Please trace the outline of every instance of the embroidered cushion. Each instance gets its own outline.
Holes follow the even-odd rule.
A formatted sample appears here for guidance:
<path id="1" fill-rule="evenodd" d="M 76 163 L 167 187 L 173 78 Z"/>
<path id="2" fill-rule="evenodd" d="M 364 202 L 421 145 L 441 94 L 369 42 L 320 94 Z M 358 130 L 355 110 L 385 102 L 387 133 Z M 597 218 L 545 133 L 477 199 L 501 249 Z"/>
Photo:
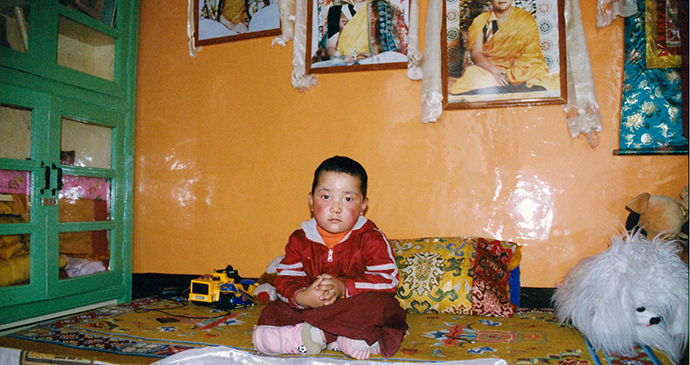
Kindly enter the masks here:
<path id="1" fill-rule="evenodd" d="M 400 283 L 396 294 L 403 308 L 410 313 L 440 313 L 501 316 L 512 316 L 516 305 L 510 302 L 509 276 L 519 263 L 519 245 L 510 242 L 484 239 L 477 237 L 436 237 L 405 240 L 390 240 L 400 275 Z"/>
<path id="2" fill-rule="evenodd" d="M 489 240 L 482 238 L 478 238 L 475 245 L 476 250 L 473 274 L 472 297 L 472 315 L 478 315 L 504 317 L 512 316 L 516 306 L 510 301 L 509 279 L 511 272 L 519 264 L 520 254 L 519 246 L 513 243 L 495 240 Z"/>

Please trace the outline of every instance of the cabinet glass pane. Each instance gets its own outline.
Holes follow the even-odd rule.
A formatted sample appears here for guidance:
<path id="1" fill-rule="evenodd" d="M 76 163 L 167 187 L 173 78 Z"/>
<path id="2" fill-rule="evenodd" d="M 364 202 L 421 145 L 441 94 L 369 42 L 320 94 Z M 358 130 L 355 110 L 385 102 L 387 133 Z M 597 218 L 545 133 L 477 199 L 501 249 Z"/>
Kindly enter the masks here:
<path id="1" fill-rule="evenodd" d="M 59 222 L 85 222 L 106 221 L 110 219 L 110 181 L 104 178 L 66 175 L 62 179 L 63 183 L 63 187 L 59 194 Z"/>
<path id="2" fill-rule="evenodd" d="M 29 186 L 30 180 L 30 173 L 26 171 L 6 170 L 0 169 L 0 224 L 21 223 L 30 223 L 30 200 L 29 196 L 30 192 Z"/>
<path id="3" fill-rule="evenodd" d="M 27 160 L 31 158 L 31 128 L 32 112 L 26 109 L 4 105 L 0 104 L 0 158 Z"/>
<path id="4" fill-rule="evenodd" d="M 117 9 L 117 0 L 60 0 L 61 4 L 66 5 L 71 8 L 79 11 L 105 23 L 106 24 L 114 27 L 115 25 Z"/>
<path id="5" fill-rule="evenodd" d="M 89 275 L 109 270 L 110 252 L 110 231 L 104 230 L 98 231 L 70 232 L 63 232 L 59 234 L 60 271 L 59 276 L 62 279 Z M 63 260 L 65 263 L 64 267 L 62 264 Z"/>
<path id="6" fill-rule="evenodd" d="M 0 105 L 0 158 L 18 160 L 28 160 L 31 156 L 31 126 L 32 112 L 26 109 L 3 105 Z M 6 169 L 0 169 L 0 224 L 13 223 L 28 223 L 30 219 L 29 203 L 31 175 L 30 171 L 22 171 Z"/>
<path id="7" fill-rule="evenodd" d="M 86 73 L 108 80 L 114 81 L 115 38 L 84 25 L 73 21 L 60 15 L 59 22 L 57 52 L 57 63 L 62 66 Z"/>
<path id="8" fill-rule="evenodd" d="M 22 285 L 29 284 L 30 274 L 30 235 L 0 235 L 0 287 L 16 285 Z"/>
<path id="9" fill-rule="evenodd" d="M 62 176 L 62 186 L 58 197 L 59 209 L 59 222 L 97 222 L 110 220 L 111 216 L 110 212 L 111 180 L 101 177 L 83 176 L 72 173 Z M 112 164 L 112 144 L 113 132 L 111 128 L 62 117 L 60 158 L 62 165 L 90 168 L 110 169 Z M 66 266 L 59 273 L 60 279 L 88 275 L 108 270 L 110 258 L 110 230 L 91 230 L 63 232 L 59 233 L 59 257 L 66 259 Z"/>
<path id="10" fill-rule="evenodd" d="M 112 131 L 110 128 L 63 118 L 62 120 L 61 153 L 61 159 L 63 164 L 85 167 L 92 167 L 108 169 L 111 168 L 112 148 Z"/>
<path id="11" fill-rule="evenodd" d="M 29 42 L 29 26 L 28 22 L 29 16 L 29 2 L 24 0 L 0 0 L 0 46 L 6 47 L 22 53 L 28 52 Z"/>

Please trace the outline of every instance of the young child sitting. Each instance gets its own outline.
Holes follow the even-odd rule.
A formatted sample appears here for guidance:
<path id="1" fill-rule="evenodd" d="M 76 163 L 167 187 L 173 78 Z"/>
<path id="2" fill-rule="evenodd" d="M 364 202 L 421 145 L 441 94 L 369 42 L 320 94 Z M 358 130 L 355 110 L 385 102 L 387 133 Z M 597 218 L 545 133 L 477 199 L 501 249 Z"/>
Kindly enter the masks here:
<path id="1" fill-rule="evenodd" d="M 370 355 L 380 353 L 386 358 L 391 357 L 398 349 L 407 330 L 406 315 L 395 297 L 399 276 L 393 252 L 385 236 L 374 223 L 363 216 L 367 204 L 367 173 L 359 163 L 347 157 L 336 156 L 322 162 L 315 172 L 311 191 L 308 197 L 313 218 L 303 223 L 301 228 L 292 233 L 286 246 L 285 255 L 277 269 L 277 277 L 274 282 L 279 299 L 264 308 L 253 332 L 253 345 L 262 354 L 317 354 L 325 349 L 340 351 L 356 359 L 367 359 Z"/>

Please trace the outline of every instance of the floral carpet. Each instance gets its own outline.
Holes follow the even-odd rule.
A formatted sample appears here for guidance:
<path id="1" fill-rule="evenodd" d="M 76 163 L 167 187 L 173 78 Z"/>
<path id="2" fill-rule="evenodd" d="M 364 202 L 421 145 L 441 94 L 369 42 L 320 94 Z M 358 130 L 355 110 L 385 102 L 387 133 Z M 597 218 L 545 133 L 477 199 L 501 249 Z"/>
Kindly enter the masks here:
<path id="1" fill-rule="evenodd" d="M 189 349 L 221 345 L 252 352 L 251 333 L 263 307 L 259 306 L 226 311 L 204 306 L 156 298 L 145 298 L 49 322 L 9 335 L 14 338 L 62 345 L 80 349 L 100 351 L 110 353 L 163 358 Z M 558 325 L 554 314 L 547 310 L 518 310 L 513 317 L 507 318 L 444 314 L 408 314 L 407 319 L 410 329 L 399 350 L 390 360 L 417 362 L 464 360 L 484 358 L 502 358 L 509 364 L 553 364 L 576 365 L 622 364 L 626 365 L 671 364 L 664 354 L 638 347 L 635 353 L 628 356 L 591 354 L 584 339 L 576 329 Z M 318 357 L 344 358 L 343 354 L 325 350 Z M 384 360 L 379 354 L 370 360 Z"/>

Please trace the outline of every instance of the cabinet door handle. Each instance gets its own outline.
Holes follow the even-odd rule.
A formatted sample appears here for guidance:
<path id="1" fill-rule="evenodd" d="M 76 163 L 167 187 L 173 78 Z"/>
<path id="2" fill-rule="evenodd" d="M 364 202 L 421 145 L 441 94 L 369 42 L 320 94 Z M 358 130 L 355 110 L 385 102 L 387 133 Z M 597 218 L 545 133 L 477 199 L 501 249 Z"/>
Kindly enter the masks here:
<path id="1" fill-rule="evenodd" d="M 63 179 L 63 170 L 62 168 L 58 168 L 58 191 L 60 191 L 62 190 L 64 186 Z"/>
<path id="2" fill-rule="evenodd" d="M 52 168 L 57 170 L 57 189 L 52 189 L 53 195 L 57 195 L 57 192 L 62 190 L 64 186 L 63 181 L 63 169 L 58 167 L 54 164 L 53 163 Z"/>
<path id="3" fill-rule="evenodd" d="M 40 192 L 43 193 L 48 190 L 50 189 L 50 178 L 51 174 L 50 167 L 42 163 L 42 167 L 45 169 L 44 174 L 44 178 L 45 182 L 44 184 L 44 188 L 40 189 Z"/>

